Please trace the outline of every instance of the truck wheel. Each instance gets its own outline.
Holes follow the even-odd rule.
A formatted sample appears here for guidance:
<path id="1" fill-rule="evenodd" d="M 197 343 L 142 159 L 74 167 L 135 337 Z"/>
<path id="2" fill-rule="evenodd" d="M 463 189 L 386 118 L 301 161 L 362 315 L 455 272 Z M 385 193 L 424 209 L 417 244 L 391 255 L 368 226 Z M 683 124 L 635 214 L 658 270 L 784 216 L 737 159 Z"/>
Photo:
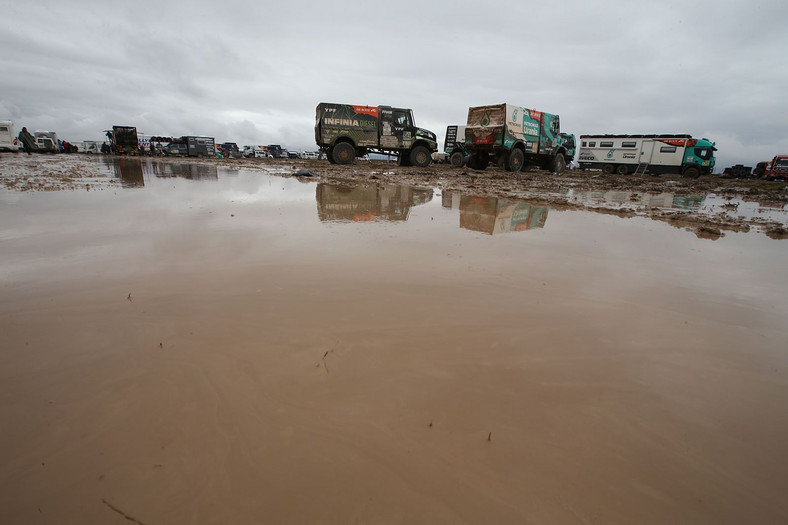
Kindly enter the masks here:
<path id="1" fill-rule="evenodd" d="M 463 166 L 465 160 L 464 156 L 461 152 L 457 151 L 451 154 L 450 158 L 450 162 L 451 166 L 455 168 L 459 168 Z"/>
<path id="2" fill-rule="evenodd" d="M 523 150 L 516 148 L 512 149 L 508 156 L 507 163 L 507 169 L 515 173 L 521 171 L 524 165 L 525 161 L 525 156 Z"/>
<path id="3" fill-rule="evenodd" d="M 615 170 L 615 168 L 614 166 L 610 164 L 606 164 L 605 166 L 604 164 L 603 170 L 602 170 L 604 174 L 613 174 Z"/>
<path id="4" fill-rule="evenodd" d="M 552 172 L 558 174 L 562 173 L 566 167 L 566 162 L 563 154 L 559 153 L 554 158 L 552 164 Z"/>
<path id="5" fill-rule="evenodd" d="M 626 165 L 620 164 L 622 165 L 618 165 L 616 169 L 616 173 L 620 175 L 627 175 L 629 171 L 628 167 Z"/>
<path id="6" fill-rule="evenodd" d="M 333 159 L 336 164 L 351 164 L 355 159 L 355 148 L 350 144 L 346 142 L 341 142 L 334 146 L 331 154 Z"/>
<path id="7" fill-rule="evenodd" d="M 431 161 L 431 156 L 428 148 L 422 145 L 417 145 L 410 150 L 409 156 L 410 164 L 419 167 L 428 167 Z"/>
<path id="8" fill-rule="evenodd" d="M 700 172 L 697 168 L 693 167 L 688 167 L 690 168 L 685 169 L 683 173 L 683 176 L 687 178 L 692 178 L 694 179 L 699 177 L 700 176 Z"/>

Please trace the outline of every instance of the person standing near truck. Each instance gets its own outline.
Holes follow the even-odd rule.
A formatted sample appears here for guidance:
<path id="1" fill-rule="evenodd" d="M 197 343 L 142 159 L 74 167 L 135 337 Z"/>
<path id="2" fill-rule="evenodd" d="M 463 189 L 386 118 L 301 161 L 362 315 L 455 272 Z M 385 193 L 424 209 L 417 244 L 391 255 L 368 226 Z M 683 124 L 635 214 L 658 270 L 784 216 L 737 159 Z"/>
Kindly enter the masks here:
<path id="1" fill-rule="evenodd" d="M 36 145 L 34 137 L 27 131 L 26 127 L 23 127 L 18 136 L 18 140 L 22 142 L 23 147 L 24 151 L 31 155 L 32 155 L 32 151 L 36 149 Z"/>

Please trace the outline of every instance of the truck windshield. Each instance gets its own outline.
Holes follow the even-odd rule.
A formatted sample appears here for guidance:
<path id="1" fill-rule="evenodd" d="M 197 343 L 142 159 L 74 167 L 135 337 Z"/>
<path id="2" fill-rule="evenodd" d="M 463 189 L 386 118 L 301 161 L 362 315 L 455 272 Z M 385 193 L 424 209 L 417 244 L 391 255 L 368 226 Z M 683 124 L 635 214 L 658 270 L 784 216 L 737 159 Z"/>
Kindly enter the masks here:
<path id="1" fill-rule="evenodd" d="M 775 166 L 784 167 L 788 167 L 788 157 L 784 158 L 779 158 L 774 162 Z"/>
<path id="2" fill-rule="evenodd" d="M 704 148 L 695 148 L 695 155 L 701 159 L 704 160 L 709 160 L 711 157 L 712 152 L 710 148 Z"/>

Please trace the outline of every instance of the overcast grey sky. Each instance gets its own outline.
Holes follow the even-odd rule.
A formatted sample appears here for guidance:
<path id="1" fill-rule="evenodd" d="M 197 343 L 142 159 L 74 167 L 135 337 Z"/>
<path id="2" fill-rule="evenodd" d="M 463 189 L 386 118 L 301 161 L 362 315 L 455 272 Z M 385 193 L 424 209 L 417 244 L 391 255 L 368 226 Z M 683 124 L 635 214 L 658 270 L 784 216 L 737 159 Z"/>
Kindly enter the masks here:
<path id="1" fill-rule="evenodd" d="M 492 3 L 477 1 L 367 1 L 207 2 L 201 0 L 158 2 L 47 1 L 27 2 L 0 0 L 0 118 L 13 120 L 16 128 L 54 130 L 64 140 L 98 140 L 111 125 L 134 125 L 143 135 L 206 135 L 241 145 L 278 143 L 290 149 L 314 149 L 314 107 L 321 101 L 412 107 L 418 125 L 435 131 L 442 140 L 447 124 L 465 123 L 469 106 L 507 102 L 561 115 L 562 131 L 576 133 L 687 133 L 717 141 L 719 168 L 738 163 L 750 165 L 788 151 L 788 1 L 712 1 L 574 1 Z"/>

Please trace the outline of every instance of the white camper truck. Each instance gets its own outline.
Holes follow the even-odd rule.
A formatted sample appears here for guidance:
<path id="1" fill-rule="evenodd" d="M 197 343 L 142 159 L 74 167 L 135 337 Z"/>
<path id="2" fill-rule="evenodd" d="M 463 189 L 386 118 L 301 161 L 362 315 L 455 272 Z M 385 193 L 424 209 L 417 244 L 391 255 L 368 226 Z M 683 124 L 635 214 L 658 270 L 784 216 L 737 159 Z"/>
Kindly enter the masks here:
<path id="1" fill-rule="evenodd" d="M 601 169 L 607 174 L 617 173 L 623 175 L 632 173 L 639 174 L 649 173 L 656 175 L 666 173 L 678 174 L 694 178 L 702 174 L 711 174 L 715 165 L 714 150 L 714 143 L 705 138 L 696 139 L 688 135 L 580 135 L 579 163 L 581 168 Z"/>
<path id="2" fill-rule="evenodd" d="M 0 121 L 0 151 L 7 151 L 18 152 L 18 147 L 15 143 L 15 139 L 13 122 L 9 121 Z"/>

